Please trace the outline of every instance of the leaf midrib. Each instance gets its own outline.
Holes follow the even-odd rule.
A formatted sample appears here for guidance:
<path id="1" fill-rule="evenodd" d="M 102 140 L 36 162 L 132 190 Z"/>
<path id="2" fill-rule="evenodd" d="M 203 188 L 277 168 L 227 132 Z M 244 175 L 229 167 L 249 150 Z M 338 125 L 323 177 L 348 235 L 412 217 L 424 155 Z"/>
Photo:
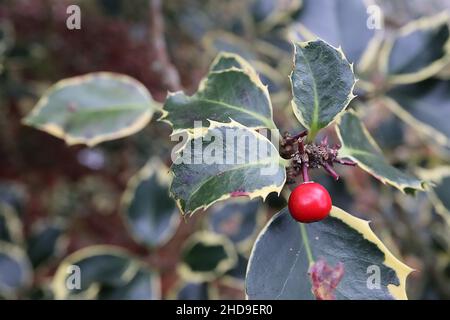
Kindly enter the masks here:
<path id="1" fill-rule="evenodd" d="M 75 116 L 77 115 L 84 114 L 107 113 L 111 113 L 121 111 L 135 110 L 139 110 L 141 109 L 146 110 L 146 108 L 147 104 L 142 104 L 114 105 L 109 107 L 98 109 L 98 107 L 93 107 L 97 109 L 83 109 L 85 108 L 76 109 L 72 112 L 68 113 L 71 114 Z"/>
<path id="2" fill-rule="evenodd" d="M 311 121 L 310 131 L 315 133 L 318 129 L 319 109 L 319 100 L 317 90 L 317 85 L 315 80 L 315 76 L 313 72 L 309 61 L 304 54 L 302 48 L 300 48 L 300 53 L 304 59 L 305 60 L 305 64 L 308 68 L 309 72 L 310 72 L 313 86 L 314 97 L 313 114 Z"/>
<path id="3" fill-rule="evenodd" d="M 198 98 L 199 101 L 204 102 L 216 104 L 223 106 L 227 108 L 243 112 L 244 113 L 248 114 L 257 119 L 263 123 L 269 128 L 275 128 L 275 126 L 272 119 L 267 118 L 262 116 L 256 112 L 250 111 L 241 107 L 232 105 L 228 103 L 222 101 L 218 101 L 205 98 Z M 236 119 L 232 119 L 234 120 L 240 122 Z"/>
<path id="4" fill-rule="evenodd" d="M 188 197 L 186 202 L 187 206 L 188 206 L 193 196 L 194 195 L 206 184 L 218 176 L 218 175 L 245 168 L 254 166 L 271 164 L 273 162 L 271 161 L 266 160 L 266 161 L 252 163 L 248 164 L 244 164 L 239 166 L 234 167 L 228 170 L 221 171 L 201 182 L 199 186 L 197 186 L 193 192 L 191 192 L 189 197 Z M 269 160 L 273 160 L 275 159 L 271 159 Z M 258 189 L 253 190 L 254 191 Z"/>

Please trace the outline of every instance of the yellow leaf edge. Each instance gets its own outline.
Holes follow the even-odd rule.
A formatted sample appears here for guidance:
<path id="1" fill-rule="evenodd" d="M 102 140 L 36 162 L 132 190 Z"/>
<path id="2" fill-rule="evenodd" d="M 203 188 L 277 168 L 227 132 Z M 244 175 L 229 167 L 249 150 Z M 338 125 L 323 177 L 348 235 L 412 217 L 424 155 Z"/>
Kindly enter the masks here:
<path id="1" fill-rule="evenodd" d="M 333 206 L 330 216 L 331 216 L 340 220 L 352 228 L 358 231 L 367 240 L 374 244 L 383 252 L 385 257 L 384 264 L 395 271 L 399 281 L 399 285 L 389 284 L 387 287 L 390 294 L 397 300 L 407 300 L 406 287 L 406 280 L 409 274 L 414 270 L 396 258 L 370 228 L 370 221 L 364 220 L 356 217 L 337 207 Z"/>
<path id="2" fill-rule="evenodd" d="M 38 129 L 65 141 L 68 146 L 84 144 L 91 148 L 100 143 L 125 137 L 134 134 L 141 130 L 149 123 L 152 118 L 154 111 L 160 109 L 159 105 L 152 97 L 144 85 L 132 77 L 122 74 L 111 72 L 106 72 L 93 72 L 78 76 L 63 79 L 57 82 L 50 87 L 46 91 L 31 111 L 22 120 L 22 124 Z M 96 78 L 113 78 L 117 80 L 135 85 L 139 92 L 150 101 L 154 105 L 154 109 L 148 108 L 139 119 L 135 120 L 132 124 L 128 126 L 111 133 L 98 134 L 91 138 L 76 136 L 67 133 L 63 127 L 49 122 L 42 125 L 36 125 L 32 123 L 30 119 L 39 114 L 46 105 L 48 101 L 48 97 L 54 92 L 62 88 L 79 85 Z"/>
<path id="3" fill-rule="evenodd" d="M 225 123 L 209 120 L 210 126 L 206 128 L 198 128 L 201 130 L 195 130 L 192 132 L 187 131 L 187 138 L 183 146 L 176 152 L 177 158 L 189 144 L 191 140 L 204 136 L 211 130 L 221 127 L 242 129 L 247 130 L 258 138 L 267 141 L 276 151 L 276 147 L 267 138 L 251 128 L 245 126 L 230 118 L 230 122 Z M 249 192 L 246 198 L 250 200 L 261 197 L 264 202 L 270 193 L 274 192 L 280 195 L 287 178 L 286 173 L 284 173 L 284 180 L 280 185 L 272 184 Z M 186 212 L 181 203 L 181 199 L 177 199 L 170 189 L 170 195 L 176 202 L 176 204 L 183 217 L 187 215 L 191 216 L 198 211 L 201 210 L 205 211 L 213 205 L 218 202 L 224 201 L 232 198 L 232 195 L 228 193 L 223 195 L 217 199 L 208 204 L 201 205 Z M 286 163 L 278 154 L 279 166 L 286 167 Z M 175 177 L 174 173 L 171 169 L 172 181 Z"/>
<path id="4" fill-rule="evenodd" d="M 112 255 L 122 257 L 131 261 L 128 267 L 120 276 L 121 279 L 127 282 L 131 281 L 140 268 L 148 269 L 153 272 L 155 270 L 150 269 L 125 249 L 114 245 L 93 245 L 85 247 L 74 252 L 65 258 L 59 265 L 51 283 L 51 288 L 54 294 L 56 300 L 77 299 L 95 299 L 96 296 L 101 288 L 99 283 L 93 283 L 85 290 L 81 293 L 77 294 L 71 294 L 67 288 L 66 283 L 66 278 L 69 273 L 69 267 L 77 264 L 77 262 L 96 255 Z M 153 293 L 157 300 L 161 295 L 161 284 L 159 276 L 153 276 L 150 285 Z"/>

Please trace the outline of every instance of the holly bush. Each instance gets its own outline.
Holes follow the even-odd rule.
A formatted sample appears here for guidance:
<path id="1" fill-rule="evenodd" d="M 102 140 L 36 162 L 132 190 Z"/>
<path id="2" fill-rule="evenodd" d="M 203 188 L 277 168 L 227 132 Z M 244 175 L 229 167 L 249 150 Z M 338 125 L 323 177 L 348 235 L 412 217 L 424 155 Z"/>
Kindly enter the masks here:
<path id="1" fill-rule="evenodd" d="M 95 9 L 81 0 L 82 9 L 96 17 L 88 26 L 104 21 L 103 32 L 116 32 L 123 43 L 103 44 L 102 36 L 91 29 L 82 37 L 75 31 L 55 31 L 40 50 L 28 45 L 36 42 L 28 31 L 40 20 L 48 2 L 35 2 L 0 10 L 8 22 L 2 26 L 3 100 L 9 101 L 21 121 L 12 130 L 26 130 L 27 144 L 9 147 L 19 163 L 34 157 L 71 162 L 75 159 L 94 175 L 68 165 L 55 173 L 50 170 L 53 164 L 32 166 L 41 172 L 33 179 L 28 176 L 25 189 L 38 193 L 42 185 L 51 184 L 55 199 L 45 193 L 46 205 L 27 195 L 21 180 L 0 184 L 0 293 L 4 298 L 109 299 L 207 299 L 231 297 L 244 288 L 247 299 L 407 299 L 407 276 L 431 270 L 415 298 L 446 297 L 450 259 L 448 185 L 450 181 L 448 107 L 450 56 L 450 18 L 448 10 L 417 18 L 388 16 L 395 11 L 381 0 L 386 16 L 380 16 L 382 27 L 370 28 L 368 14 L 381 8 L 360 0 L 236 1 L 224 3 L 188 1 L 152 1 L 139 3 L 150 15 L 143 17 L 129 3 L 99 1 Z M 63 78 L 42 91 L 30 79 L 42 79 L 42 64 L 54 65 L 49 72 Z M 64 141 L 67 147 L 53 139 L 47 148 L 29 137 L 38 133 L 29 126 Z M 73 43 L 89 51 L 66 61 L 53 61 L 69 53 Z M 149 37 L 141 43 L 127 33 L 138 34 L 143 21 L 150 25 Z M 74 266 L 81 271 L 80 286 L 72 286 Z M 48 210 L 53 214 L 36 220 L 30 212 Z M 192 65 L 204 67 L 206 60 L 210 67 L 202 74 L 191 72 Z M 100 234 L 88 234 L 82 224 L 93 224 Z M 6 162 L 4 176 L 8 178 L 8 169 L 28 167 Z M 52 18 L 51 27 L 66 19 L 60 14 Z M 312 180 L 326 192 L 319 199 Z M 18 73 L 13 67 L 25 58 L 27 62 Z M 76 182 L 58 181 L 58 175 L 67 176 Z M 205 51 L 200 55 L 194 50 L 200 43 Z M 132 59 L 121 67 L 115 65 L 123 59 Z M 84 70 L 86 62 L 93 64 L 93 70 Z M 52 4 L 55 13 L 65 6 Z M 329 198 L 334 206 L 322 206 Z M 374 219 L 376 234 L 368 219 Z"/>

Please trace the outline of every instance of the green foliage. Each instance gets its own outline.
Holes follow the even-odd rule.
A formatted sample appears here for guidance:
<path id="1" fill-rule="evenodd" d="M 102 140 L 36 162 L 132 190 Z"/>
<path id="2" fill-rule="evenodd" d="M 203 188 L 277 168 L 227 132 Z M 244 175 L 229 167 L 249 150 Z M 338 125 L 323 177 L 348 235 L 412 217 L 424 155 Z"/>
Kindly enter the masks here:
<path id="1" fill-rule="evenodd" d="M 191 236 L 186 243 L 182 255 L 182 262 L 179 267 L 179 271 L 181 275 L 186 281 L 197 282 L 211 281 L 221 276 L 235 266 L 237 262 L 237 255 L 233 244 L 224 236 L 209 232 L 198 232 Z"/>
<path id="2" fill-rule="evenodd" d="M 450 116 L 450 81 L 446 80 L 429 79 L 422 82 L 406 85 L 398 86 L 388 92 L 387 95 L 386 106 L 401 119 L 416 130 L 431 140 L 450 149 L 450 131 L 447 120 Z"/>
<path id="3" fill-rule="evenodd" d="M 142 129 L 150 120 L 157 107 L 151 96 L 145 87 L 137 81 L 127 76 L 104 72 L 102 73 L 94 73 L 63 80 L 57 83 L 47 91 L 37 104 L 31 113 L 24 119 L 24 123 L 49 133 L 66 141 L 68 145 L 78 144 L 82 143 L 92 146 L 104 141 L 116 139 L 130 135 Z"/>
<path id="4" fill-rule="evenodd" d="M 308 224 L 301 228 L 299 223 L 292 219 L 287 209 L 283 210 L 271 219 L 265 228 L 258 237 L 253 248 L 247 272 L 246 290 L 249 299 L 314 299 L 310 284 L 311 280 L 308 271 L 311 266 L 306 248 L 310 248 L 313 259 L 324 258 L 331 265 L 341 262 L 344 266 L 344 275 L 336 290 L 336 299 L 406 299 L 405 285 L 406 277 L 411 269 L 397 260 L 386 248 L 370 229 L 368 222 L 352 216 L 344 211 L 337 208 L 333 208 L 329 218 L 317 223 Z M 375 289 L 368 287 L 371 266 L 378 268 L 380 279 L 379 288 Z"/>
<path id="5" fill-rule="evenodd" d="M 232 119 L 250 128 L 275 128 L 272 118 L 272 107 L 267 88 L 263 85 L 253 69 L 246 61 L 235 55 L 225 54 L 218 57 L 212 64 L 210 73 L 201 83 L 196 94 L 190 97 L 181 92 L 170 94 L 166 100 L 163 110 L 164 114 L 161 119 L 171 125 L 175 133 L 180 131 L 193 129 L 196 121 L 200 122 L 200 127 L 206 127 L 209 120 L 226 123 Z"/>
<path id="6" fill-rule="evenodd" d="M 112 246 L 91 246 L 76 252 L 65 258 L 58 268 L 52 283 L 52 287 L 56 299 L 135 299 L 139 300 L 160 299 L 160 282 L 159 275 L 154 271 L 145 266 L 141 261 L 132 256 L 127 252 L 120 248 Z M 76 271 L 70 266 L 75 266 L 79 267 L 80 282 L 78 287 L 76 277 L 75 279 Z"/>
<path id="7" fill-rule="evenodd" d="M 59 62 L 46 67 L 41 61 L 53 61 L 47 38 L 58 47 L 65 40 L 54 36 L 39 36 L 38 43 L 22 44 L 23 33 L 15 46 L 8 21 L 0 22 L 0 102 L 4 105 L 0 125 L 11 129 L 1 133 L 2 176 L 29 176 L 24 182 L 31 197 L 25 217 L 21 217 L 24 199 L 0 183 L 0 298 L 113 299 L 158 299 L 167 297 L 160 283 L 172 283 L 177 269 L 179 278 L 169 296 L 181 299 L 224 298 L 219 286 L 242 288 L 245 280 L 249 299 L 313 299 L 310 261 L 324 258 L 331 267 L 343 262 L 344 274 L 335 291 L 337 299 L 406 299 L 406 277 L 411 270 L 396 259 L 363 221 L 335 207 L 327 220 L 309 225 L 297 224 L 285 209 L 272 218 L 260 234 L 248 259 L 252 242 L 264 222 L 265 206 L 258 198 L 287 197 L 286 172 L 291 160 L 281 158 L 276 149 L 277 136 L 271 142 L 262 135 L 265 128 L 296 133 L 308 128 L 308 143 L 335 130 L 342 144 L 339 155 L 355 160 L 360 168 L 387 184 L 409 194 L 427 189 L 429 198 L 407 198 L 415 212 L 406 212 L 400 193 L 392 192 L 356 171 L 341 172 L 344 183 L 314 175 L 314 180 L 326 185 L 337 205 L 357 214 L 382 216 L 376 225 L 394 248 L 397 244 L 405 255 L 418 255 L 410 249 L 425 238 L 441 251 L 437 259 L 420 245 L 420 253 L 433 258 L 422 265 L 434 272 L 450 264 L 448 260 L 448 225 L 440 230 L 442 220 L 450 221 L 448 154 L 450 133 L 448 119 L 450 49 L 448 12 L 418 19 L 390 33 L 368 28 L 368 2 L 360 0 L 221 1 L 163 1 L 166 24 L 169 60 L 159 50 L 150 52 L 136 44 L 139 31 L 149 29 L 135 20 L 125 34 L 133 39 L 130 52 L 122 53 L 121 48 L 95 49 L 108 43 L 105 33 L 120 34 L 121 25 L 114 19 L 111 30 L 84 27 L 84 31 L 102 30 L 80 41 L 93 51 L 94 59 L 71 59 L 68 68 L 59 70 Z M 132 61 L 139 69 L 141 83 L 128 76 L 109 72 L 93 73 L 59 81 L 46 92 L 22 122 L 73 144 L 95 145 L 128 136 L 146 127 L 139 136 L 144 143 L 118 141 L 100 145 L 105 163 L 101 169 L 72 168 L 69 163 L 78 156 L 79 148 L 67 148 L 64 158 L 51 143 L 51 149 L 68 180 L 84 181 L 84 174 L 96 174 L 95 179 L 117 185 L 100 191 L 97 183 L 83 196 L 72 195 L 74 188 L 67 187 L 62 197 L 63 209 L 53 210 L 58 204 L 36 206 L 41 197 L 52 203 L 51 193 L 59 193 L 60 182 L 49 168 L 54 163 L 34 161 L 41 153 L 41 141 L 24 129 L 17 130 L 11 119 L 29 109 L 29 98 L 40 93 L 34 82 L 46 75 L 45 81 L 69 74 L 82 74 L 99 68 L 131 74 L 121 61 Z M 237 151 L 228 149 L 225 129 L 238 136 L 248 136 L 272 152 L 252 158 L 250 146 L 242 147 L 244 163 L 234 164 L 197 163 L 188 149 L 199 145 L 202 153 L 226 156 Z M 160 119 L 172 126 L 172 135 L 185 137 L 170 170 L 157 156 L 169 161 L 168 133 L 162 124 L 147 125 L 157 111 L 163 112 Z M 159 111 L 166 92 L 164 67 L 171 63 L 181 71 L 183 90 L 169 93 Z M 382 151 L 372 137 L 400 119 L 409 125 L 405 130 L 401 121 L 395 124 L 403 139 L 387 142 Z M 69 264 L 81 266 L 81 289 L 67 289 Z M 381 268 L 381 289 L 367 289 L 368 269 L 372 264 Z M 45 214 L 64 214 L 66 220 L 34 220 L 34 211 L 49 210 Z M 219 52 L 194 94 L 205 61 Z M 76 251 L 59 262 L 67 238 L 73 238 L 70 248 Z M 33 24 L 48 7 L 38 5 L 28 23 Z M 85 245 L 104 242 L 131 248 L 135 255 L 119 247 Z M 40 275 L 58 268 L 49 286 Z M 118 229 L 108 240 L 103 239 L 108 225 Z M 137 160 L 130 153 L 139 147 L 146 158 Z M 124 191 L 126 179 L 134 173 L 120 201 L 117 193 Z M 272 175 L 261 175 L 261 169 L 276 168 Z M 28 86 L 16 87 L 19 73 Z M 440 216 L 423 213 L 422 204 Z M 113 63 L 96 65 L 98 56 Z M 186 219 L 201 208 L 209 212 Z M 115 36 L 112 46 L 126 47 Z M 67 206 L 68 198 L 77 199 L 77 206 Z M 398 168 L 418 173 L 422 181 Z M 218 136 L 225 137 L 225 145 L 216 144 Z M 88 229 L 101 224 L 98 234 Z M 180 225 L 180 210 L 187 223 Z M 199 131 L 194 130 L 195 121 L 201 122 Z M 289 83 L 293 48 L 294 64 Z M 401 229 L 390 225 L 401 220 Z M 392 20 L 386 20 L 387 28 L 393 28 Z M 183 247 L 179 243 L 192 233 Z M 123 219 L 114 219 L 117 210 Z M 359 81 L 355 82 L 353 63 Z M 84 217 L 71 217 L 81 211 Z M 424 230 L 432 236 L 421 237 Z M 32 175 L 29 167 L 40 172 Z"/>
<path id="8" fill-rule="evenodd" d="M 394 37 L 387 40 L 384 45 L 381 52 L 381 65 L 382 71 L 388 75 L 388 82 L 396 84 L 414 83 L 428 78 L 439 72 L 446 65 L 450 62 L 450 17 L 448 12 L 445 11 L 440 14 L 432 17 L 426 17 L 412 22 L 406 25 L 398 31 Z"/>
<path id="9" fill-rule="evenodd" d="M 191 214 L 201 208 L 207 208 L 217 201 L 228 199 L 235 196 L 261 197 L 265 199 L 269 193 L 274 192 L 280 193 L 286 179 L 285 168 L 275 147 L 268 139 L 256 132 L 236 122 L 225 123 L 211 122 L 209 128 L 198 136 L 190 135 L 183 148 L 179 150 L 178 157 L 171 168 L 174 176 L 170 190 L 183 214 Z M 194 152 L 202 152 L 199 154 L 213 158 L 202 162 Z M 233 156 L 232 161 L 227 161 L 227 154 Z M 201 148 L 195 148 L 198 144 Z M 260 174 L 266 170 L 266 174 Z M 245 143 L 246 139 L 250 142 Z M 259 146 L 258 150 L 255 146 Z"/>
<path id="10" fill-rule="evenodd" d="M 170 180 L 167 174 L 169 169 L 157 159 L 151 159 L 137 175 L 129 181 L 128 187 L 122 200 L 123 208 L 123 215 L 132 235 L 138 241 L 152 248 L 164 245 L 174 234 L 177 229 L 180 220 L 178 211 L 174 201 L 169 195 L 169 186 Z"/>
<path id="11" fill-rule="evenodd" d="M 310 135 L 313 139 L 317 132 L 321 129 L 329 125 L 346 107 L 353 98 L 353 88 L 355 84 L 355 80 L 352 67 L 346 59 L 342 51 L 336 49 L 321 40 L 311 42 L 295 44 L 295 52 L 294 69 L 291 75 L 291 79 L 293 96 L 292 105 L 294 113 L 303 126 L 310 130 Z"/>
<path id="12" fill-rule="evenodd" d="M 342 156 L 348 157 L 356 161 L 360 167 L 384 183 L 387 183 L 405 192 L 412 193 L 416 190 L 423 190 L 424 182 L 410 175 L 404 173 L 398 169 L 388 164 L 378 146 L 355 113 L 351 112 L 347 112 L 341 117 L 337 128 L 338 134 L 343 146 L 340 152 Z"/>
<path id="13" fill-rule="evenodd" d="M 366 27 L 368 19 L 366 2 L 359 0 L 337 0 L 333 1 L 321 0 L 304 0 L 302 9 L 298 15 L 296 20 L 298 24 L 291 25 L 290 30 L 298 40 L 313 40 L 316 38 L 321 38 L 336 47 L 341 46 L 350 62 L 355 63 L 358 71 L 358 66 L 366 57 L 370 51 L 370 47 L 375 39 L 375 28 L 370 29 Z"/>
<path id="14" fill-rule="evenodd" d="M 17 298 L 19 294 L 29 287 L 31 285 L 32 277 L 32 267 L 26 254 L 20 246 L 6 242 L 0 241 L 0 295 L 9 298 Z"/>

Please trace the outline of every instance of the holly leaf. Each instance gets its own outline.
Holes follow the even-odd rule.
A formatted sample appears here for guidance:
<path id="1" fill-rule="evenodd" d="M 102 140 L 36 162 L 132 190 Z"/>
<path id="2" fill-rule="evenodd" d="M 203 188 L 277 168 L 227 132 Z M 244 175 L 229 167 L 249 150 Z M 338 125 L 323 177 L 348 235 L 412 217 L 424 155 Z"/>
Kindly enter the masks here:
<path id="1" fill-rule="evenodd" d="M 325 259 L 329 265 L 335 266 L 343 263 L 344 273 L 337 286 L 334 293 L 337 300 L 354 299 L 406 299 L 406 278 L 412 270 L 407 266 L 396 259 L 371 230 L 367 221 L 355 217 L 334 206 L 329 217 L 322 221 L 309 224 L 301 224 L 292 219 L 287 208 L 281 211 L 270 220 L 257 239 L 251 254 L 246 279 L 246 291 L 249 299 L 314 299 L 311 280 L 308 274 L 310 266 L 307 250 L 308 245 L 313 259 Z"/>
<path id="2" fill-rule="evenodd" d="M 429 79 L 420 83 L 397 86 L 386 94 L 389 96 L 384 99 L 385 105 L 396 115 L 415 130 L 416 130 L 435 141 L 439 144 L 450 148 L 450 128 L 447 121 L 450 117 L 450 81 L 442 81 L 435 79 Z"/>
<path id="3" fill-rule="evenodd" d="M 52 288 L 56 300 L 57 299 L 137 299 L 142 300 L 153 299 L 160 299 L 160 279 L 158 274 L 145 266 L 138 260 L 132 256 L 126 251 L 118 247 L 106 245 L 98 245 L 84 248 L 75 252 L 64 259 L 59 266 L 53 279 Z"/>
<path id="4" fill-rule="evenodd" d="M 0 241 L 3 241 L 12 243 L 19 244 L 19 245 L 23 243 L 23 228 L 22 223 L 15 209 L 7 203 L 0 201 Z"/>
<path id="5" fill-rule="evenodd" d="M 281 23 L 289 21 L 289 17 L 299 10 L 302 5 L 302 0 L 258 0 L 254 0 L 249 4 L 251 5 L 250 9 L 256 21 L 261 33 L 266 32 L 272 29 Z"/>
<path id="6" fill-rule="evenodd" d="M 252 199 L 258 197 L 266 198 L 269 193 L 274 192 L 280 193 L 285 183 L 286 175 L 284 163 L 280 157 L 276 148 L 269 140 L 262 135 L 234 121 L 226 124 L 212 121 L 208 129 L 188 135 L 187 141 L 179 152 L 171 168 L 174 175 L 170 190 L 183 214 L 193 214 L 196 210 L 205 209 L 219 201 L 239 196 L 246 196 Z"/>
<path id="7" fill-rule="evenodd" d="M 224 236 L 209 232 L 197 232 L 188 239 L 183 249 L 182 256 L 182 261 L 178 269 L 181 277 L 187 281 L 198 283 L 211 281 L 219 277 L 234 267 L 237 262 L 237 255 L 232 242 Z"/>
<path id="8" fill-rule="evenodd" d="M 16 298 L 19 293 L 30 286 L 32 281 L 32 267 L 25 252 L 17 245 L 2 241 L 0 241 L 0 296 L 3 296 L 7 298 Z"/>
<path id="9" fill-rule="evenodd" d="M 65 227 L 61 222 L 53 222 L 51 223 L 43 223 L 35 224 L 33 229 L 30 235 L 27 239 L 27 253 L 34 268 L 39 266 L 53 258 L 61 255 L 64 251 L 66 243 L 64 235 Z"/>
<path id="10" fill-rule="evenodd" d="M 339 152 L 340 156 L 349 158 L 357 162 L 359 167 L 372 175 L 383 183 L 388 184 L 397 188 L 403 192 L 409 193 L 413 193 L 417 190 L 424 191 L 424 182 L 411 175 L 405 173 L 390 165 L 383 156 L 382 152 L 361 121 L 354 112 L 347 112 L 338 120 L 337 133 L 343 147 Z"/>
<path id="11" fill-rule="evenodd" d="M 428 181 L 432 182 L 428 195 L 432 203 L 434 204 L 436 211 L 450 223 L 450 195 L 448 191 L 450 188 L 450 166 L 441 166 L 431 169 L 426 169 L 418 170 L 419 176 Z"/>
<path id="12" fill-rule="evenodd" d="M 176 286 L 175 290 L 170 294 L 169 299 L 178 300 L 217 300 L 218 296 L 216 291 L 209 283 L 205 282 L 196 283 L 194 282 L 182 282 Z"/>
<path id="13" fill-rule="evenodd" d="M 437 15 L 416 20 L 409 23 L 396 32 L 394 36 L 386 40 L 380 54 L 380 60 L 381 70 L 388 75 L 388 81 L 392 84 L 407 84 L 421 81 L 430 77 L 436 74 L 444 68 L 450 61 L 450 28 L 449 24 L 450 20 L 449 13 L 445 11 Z"/>
<path id="14" fill-rule="evenodd" d="M 346 107 L 353 98 L 353 90 L 355 83 L 352 65 L 349 64 L 341 50 L 333 47 L 321 40 L 294 44 L 295 51 L 294 64 L 294 68 L 290 76 L 293 95 L 292 105 L 294 113 L 302 125 L 310 130 L 310 134 L 313 138 L 319 130 L 329 125 Z"/>
<path id="15" fill-rule="evenodd" d="M 263 85 L 253 68 L 243 59 L 236 55 L 228 53 L 223 55 L 219 55 L 213 63 L 210 71 L 206 78 L 202 80 L 198 90 L 193 96 L 188 96 L 182 92 L 169 93 L 163 108 L 163 115 L 160 120 L 168 123 L 172 126 L 174 134 L 187 130 L 191 130 L 196 126 L 203 127 L 207 126 L 209 120 L 226 123 L 232 119 L 250 128 L 276 128 L 272 118 L 272 107 L 267 87 Z"/>
<path id="16" fill-rule="evenodd" d="M 41 98 L 31 112 L 23 119 L 23 123 L 65 140 L 68 145 L 81 144 L 92 146 L 104 141 L 117 139 L 137 132 L 147 125 L 157 107 L 149 92 L 143 85 L 133 78 L 123 75 L 105 72 L 92 73 L 62 80 L 53 85 Z"/>
<path id="17" fill-rule="evenodd" d="M 248 245 L 252 242 L 252 238 L 255 234 L 262 226 L 264 218 L 261 211 L 261 201 L 257 200 L 249 201 L 237 198 L 233 201 L 211 207 L 208 217 L 208 221 L 209 229 L 213 232 L 227 236 L 236 246 L 243 249 L 248 248 Z"/>
<path id="18" fill-rule="evenodd" d="M 238 254 L 238 258 L 237 262 L 233 268 L 229 270 L 221 280 L 223 282 L 233 287 L 233 283 L 235 287 L 241 287 L 244 285 L 245 281 L 246 272 L 248 263 L 248 258 L 246 257 L 242 254 Z"/>
<path id="19" fill-rule="evenodd" d="M 213 30 L 206 33 L 202 40 L 203 45 L 208 53 L 211 55 L 220 55 L 224 52 L 230 52 L 248 61 L 256 60 L 257 56 L 254 50 L 250 44 L 241 38 L 237 36 L 232 33 L 221 30 Z"/>
<path id="20" fill-rule="evenodd" d="M 129 229 L 131 234 L 137 242 L 142 243 L 152 248 L 164 245 L 168 241 L 172 238 L 176 231 L 180 222 L 179 213 L 174 200 L 169 195 L 169 187 L 171 178 L 169 172 L 169 168 L 165 166 L 162 162 L 155 158 L 149 161 L 129 182 L 122 200 L 122 208 L 123 217 Z"/>
<path id="21" fill-rule="evenodd" d="M 298 24 L 293 24 L 290 28 L 290 32 L 293 40 L 314 40 L 318 38 L 325 40 L 330 44 L 336 47 L 341 46 L 346 56 L 350 62 L 365 64 L 371 59 L 376 51 L 373 47 L 377 44 L 378 39 L 375 35 L 375 28 L 368 28 L 369 14 L 367 2 L 360 0 L 303 0 L 303 5 L 297 19 Z M 381 11 L 375 16 L 382 23 Z"/>

